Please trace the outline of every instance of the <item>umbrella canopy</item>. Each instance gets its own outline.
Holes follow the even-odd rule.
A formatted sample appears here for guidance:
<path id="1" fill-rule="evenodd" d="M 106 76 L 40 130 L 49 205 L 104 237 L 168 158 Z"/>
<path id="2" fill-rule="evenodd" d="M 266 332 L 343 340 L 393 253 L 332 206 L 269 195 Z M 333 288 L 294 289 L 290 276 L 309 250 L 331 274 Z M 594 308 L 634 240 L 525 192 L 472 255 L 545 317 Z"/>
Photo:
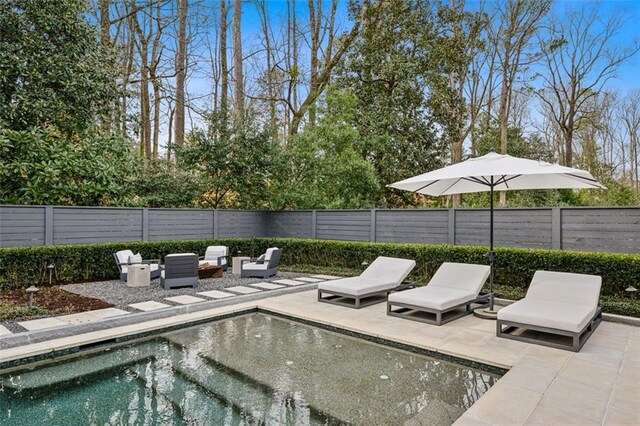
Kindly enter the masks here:
<path id="1" fill-rule="evenodd" d="M 493 291 L 494 261 L 493 226 L 494 208 L 493 192 L 498 191 L 532 189 L 558 189 L 605 188 L 589 172 L 540 161 L 526 159 L 498 154 L 493 149 L 486 155 L 470 159 L 466 161 L 413 177 L 388 185 L 393 188 L 434 196 L 438 196 L 479 192 L 490 192 L 490 245 L 488 257 L 491 270 L 489 282 L 490 286 L 489 310 L 485 310 L 486 318 L 495 318 Z"/>
<path id="2" fill-rule="evenodd" d="M 466 161 L 413 177 L 388 185 L 393 188 L 434 196 L 438 196 L 488 191 L 492 189 L 498 191 L 529 189 L 556 189 L 605 188 L 589 172 L 540 161 L 525 159 L 491 152 L 486 155 L 470 159 Z"/>

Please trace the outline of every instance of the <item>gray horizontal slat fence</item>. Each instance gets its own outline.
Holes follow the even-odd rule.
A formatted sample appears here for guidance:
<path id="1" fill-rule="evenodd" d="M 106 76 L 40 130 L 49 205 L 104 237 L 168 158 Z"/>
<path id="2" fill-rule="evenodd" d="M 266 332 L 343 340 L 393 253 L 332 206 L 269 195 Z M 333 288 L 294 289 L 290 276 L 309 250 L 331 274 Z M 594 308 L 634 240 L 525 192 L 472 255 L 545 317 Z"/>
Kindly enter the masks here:
<path id="1" fill-rule="evenodd" d="M 214 216 L 213 211 L 200 209 L 149 209 L 149 240 L 153 241 L 162 240 L 181 240 L 213 238 L 213 222 Z"/>
<path id="2" fill-rule="evenodd" d="M 371 233 L 371 210 L 321 210 L 317 211 L 316 226 L 316 238 L 321 239 L 339 240 L 360 241 L 370 241 Z"/>
<path id="3" fill-rule="evenodd" d="M 55 225 L 53 231 L 53 245 L 70 244 L 85 244 L 106 242 L 140 241 L 142 237 L 142 209 L 108 209 L 90 208 L 58 207 L 53 210 L 53 221 Z"/>
<path id="4" fill-rule="evenodd" d="M 404 242 L 438 244 L 446 244 L 449 242 L 448 235 L 448 229 L 449 217 L 448 210 L 376 210 L 375 238 L 377 242 Z"/>
<path id="5" fill-rule="evenodd" d="M 268 225 L 268 236 L 273 237 L 294 238 L 313 238 L 313 211 L 282 211 L 280 212 L 269 212 Z"/>
<path id="6" fill-rule="evenodd" d="M 640 252 L 640 209 L 636 208 L 603 209 L 593 208 L 586 208 L 574 209 L 562 209 L 562 248 L 569 250 L 598 251 L 613 252 L 636 253 Z"/>
<path id="7" fill-rule="evenodd" d="M 508 210 L 494 210 L 494 246 L 552 249 L 552 209 L 508 209 Z M 490 234 L 489 224 L 490 220 L 490 210 L 469 209 L 469 210 L 455 210 L 455 245 L 488 245 Z"/>
<path id="8" fill-rule="evenodd" d="M 45 244 L 45 207 L 2 206 L 0 209 L 0 247 L 23 246 L 36 246 Z"/>
<path id="9" fill-rule="evenodd" d="M 36 206 L 0 206 L 0 247 L 28 246 L 87 243 L 219 238 L 285 237 L 362 241 L 426 243 L 432 244 L 489 245 L 489 211 L 485 209 L 329 210 L 268 212 L 262 211 L 185 209 L 116 208 Z M 640 253 L 640 207 L 619 208 L 545 208 L 501 209 L 495 210 L 495 246 L 501 246 L 628 253 Z"/>
<path id="10" fill-rule="evenodd" d="M 264 237 L 268 236 L 267 229 L 267 213 L 260 211 L 223 210 L 218 210 L 218 228 L 217 238 L 241 238 Z"/>

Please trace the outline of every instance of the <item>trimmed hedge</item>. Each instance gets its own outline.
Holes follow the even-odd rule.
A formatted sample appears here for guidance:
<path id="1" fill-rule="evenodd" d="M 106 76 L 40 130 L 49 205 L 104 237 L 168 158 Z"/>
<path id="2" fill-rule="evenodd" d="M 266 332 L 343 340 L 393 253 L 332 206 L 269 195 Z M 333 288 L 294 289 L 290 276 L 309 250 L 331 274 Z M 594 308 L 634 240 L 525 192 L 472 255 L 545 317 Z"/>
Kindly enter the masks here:
<path id="1" fill-rule="evenodd" d="M 254 238 L 250 239 L 231 239 L 116 243 L 101 244 L 10 248 L 0 249 L 0 288 L 16 288 L 48 282 L 47 264 L 53 262 L 56 266 L 55 283 L 64 283 L 113 279 L 119 277 L 113 256 L 116 251 L 127 248 L 142 254 L 145 259 L 162 258 L 169 253 L 192 252 L 202 255 L 208 245 L 229 245 L 231 256 L 236 255 L 240 249 L 243 255 L 252 256 L 258 255 L 271 246 L 283 248 L 282 265 L 313 265 L 321 267 L 360 269 L 363 261 L 371 262 L 378 256 L 383 255 L 415 259 L 418 265 L 409 279 L 418 282 L 425 282 L 444 261 L 487 264 L 487 247 L 383 243 L 372 243 L 272 238 Z M 600 275 L 603 279 L 602 296 L 614 296 L 626 300 L 624 289 L 630 285 L 640 288 L 640 255 L 578 252 L 512 248 L 497 248 L 495 285 L 525 290 L 536 270 L 548 270 Z"/>

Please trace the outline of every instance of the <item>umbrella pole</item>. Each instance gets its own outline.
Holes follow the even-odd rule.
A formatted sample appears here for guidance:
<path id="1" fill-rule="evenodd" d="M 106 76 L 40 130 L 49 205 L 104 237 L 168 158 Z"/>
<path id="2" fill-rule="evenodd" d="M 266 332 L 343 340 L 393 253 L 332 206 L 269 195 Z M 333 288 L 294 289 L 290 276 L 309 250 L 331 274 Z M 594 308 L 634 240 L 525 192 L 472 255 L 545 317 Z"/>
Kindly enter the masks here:
<path id="1" fill-rule="evenodd" d="M 489 310 L 492 311 L 494 310 L 494 296 L 493 289 L 494 267 L 494 181 L 493 176 L 491 176 L 490 199 L 490 250 L 488 255 L 489 259 L 490 271 L 490 278 L 489 276 L 490 284 L 490 303 Z"/>

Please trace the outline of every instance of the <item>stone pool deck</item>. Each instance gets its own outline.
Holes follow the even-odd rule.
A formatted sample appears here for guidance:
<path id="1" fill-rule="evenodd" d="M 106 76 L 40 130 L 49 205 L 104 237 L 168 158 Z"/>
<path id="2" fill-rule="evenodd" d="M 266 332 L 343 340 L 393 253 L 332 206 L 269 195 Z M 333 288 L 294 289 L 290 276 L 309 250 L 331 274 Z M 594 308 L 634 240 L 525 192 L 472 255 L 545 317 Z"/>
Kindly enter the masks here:
<path id="1" fill-rule="evenodd" d="M 495 334 L 495 322 L 469 316 L 439 327 L 387 316 L 385 303 L 357 310 L 317 302 L 312 283 L 296 289 L 275 290 L 267 297 L 256 299 L 256 295 L 239 296 L 234 298 L 173 308 L 173 315 L 153 318 L 144 321 L 46 340 L 3 348 L 2 342 L 7 336 L 0 338 L 0 364 L 28 356 L 35 356 L 101 341 L 209 319 L 257 308 L 325 325 L 418 347 L 445 355 L 466 359 L 510 370 L 457 421 L 455 425 L 636 425 L 640 424 L 640 327 L 608 322 L 603 322 L 580 352 L 576 353 L 498 338 Z M 422 424 L 419 417 L 407 423 L 411 425 Z M 161 312 L 137 314 L 141 320 L 147 315 Z"/>

